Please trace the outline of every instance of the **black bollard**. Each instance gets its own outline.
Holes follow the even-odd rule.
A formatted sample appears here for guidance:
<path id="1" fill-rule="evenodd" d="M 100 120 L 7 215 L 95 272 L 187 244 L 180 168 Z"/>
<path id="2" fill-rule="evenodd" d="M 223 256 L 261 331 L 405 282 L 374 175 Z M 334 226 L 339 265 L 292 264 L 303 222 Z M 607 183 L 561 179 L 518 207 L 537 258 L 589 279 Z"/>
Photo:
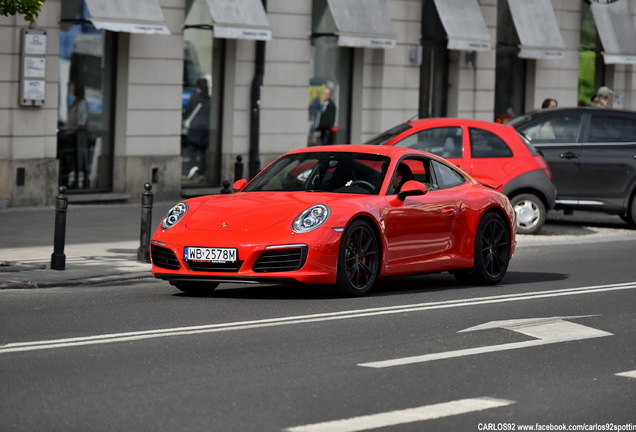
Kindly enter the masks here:
<path id="1" fill-rule="evenodd" d="M 66 194 L 67 190 L 66 186 L 60 185 L 58 189 L 59 193 L 56 202 L 55 228 L 54 233 L 54 251 L 51 257 L 50 269 L 61 270 L 65 270 L 65 259 L 66 257 L 64 252 L 65 244 L 66 220 L 66 216 L 68 204 L 68 198 Z"/>
<path id="2" fill-rule="evenodd" d="M 221 194 L 229 194 L 233 192 L 231 188 L 230 190 L 230 182 L 226 180 L 224 180 L 223 183 L 223 187 L 220 191 Z"/>
<path id="3" fill-rule="evenodd" d="M 243 178 L 243 166 L 242 157 L 243 156 L 240 155 L 236 156 L 235 168 L 235 172 L 234 179 L 235 181 L 239 180 Z"/>
<path id="4" fill-rule="evenodd" d="M 140 246 L 137 252 L 137 261 L 142 262 L 151 263 L 149 247 L 151 232 L 152 217 L 153 195 L 150 191 L 153 186 L 149 183 L 145 183 L 144 186 L 145 190 L 142 194 L 142 208 L 141 219 L 140 242 Z"/>

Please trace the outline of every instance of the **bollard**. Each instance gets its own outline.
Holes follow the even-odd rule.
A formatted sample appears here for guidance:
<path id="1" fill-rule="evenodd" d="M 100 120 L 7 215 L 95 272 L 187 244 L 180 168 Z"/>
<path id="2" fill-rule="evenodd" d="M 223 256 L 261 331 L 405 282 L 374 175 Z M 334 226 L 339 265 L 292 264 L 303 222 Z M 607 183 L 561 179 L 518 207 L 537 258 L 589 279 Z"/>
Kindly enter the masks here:
<path id="1" fill-rule="evenodd" d="M 228 180 L 224 180 L 223 183 L 223 187 L 220 191 L 221 194 L 229 194 L 233 192 L 231 188 L 230 190 L 230 183 Z"/>
<path id="2" fill-rule="evenodd" d="M 68 198 L 66 194 L 67 189 L 65 185 L 60 185 L 58 189 L 59 193 L 56 202 L 55 228 L 54 233 L 54 251 L 51 257 L 50 269 L 59 270 L 65 270 L 65 259 L 66 257 L 64 253 L 65 244 L 66 216 L 68 204 Z"/>
<path id="3" fill-rule="evenodd" d="M 235 172 L 234 179 L 235 181 L 239 180 L 243 178 L 243 166 L 242 157 L 243 156 L 240 155 L 236 156 L 235 168 Z"/>
<path id="4" fill-rule="evenodd" d="M 137 261 L 140 262 L 151 263 L 149 247 L 151 232 L 152 217 L 153 195 L 150 191 L 153 186 L 149 183 L 145 183 L 144 186 L 145 190 L 142 194 L 142 209 L 141 218 L 140 241 L 140 246 L 137 252 Z"/>

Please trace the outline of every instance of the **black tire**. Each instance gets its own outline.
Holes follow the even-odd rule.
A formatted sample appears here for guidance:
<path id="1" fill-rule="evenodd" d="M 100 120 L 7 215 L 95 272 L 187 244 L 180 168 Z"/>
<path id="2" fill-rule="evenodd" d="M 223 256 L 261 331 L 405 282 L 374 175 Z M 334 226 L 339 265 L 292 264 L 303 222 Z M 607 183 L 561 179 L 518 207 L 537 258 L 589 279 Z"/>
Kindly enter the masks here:
<path id="1" fill-rule="evenodd" d="M 540 198 L 534 194 L 524 193 L 513 197 L 510 201 L 517 215 L 517 234 L 535 234 L 541 229 L 545 222 L 547 212 L 544 204 Z"/>
<path id="2" fill-rule="evenodd" d="M 482 219 L 478 227 L 475 240 L 474 267 L 468 270 L 461 270 L 453 273 L 459 282 L 463 284 L 486 285 L 492 285 L 501 281 L 506 274 L 509 262 L 510 252 L 510 231 L 507 222 L 498 213 L 487 213 Z"/>
<path id="3" fill-rule="evenodd" d="M 629 206 L 625 215 L 621 215 L 621 218 L 626 222 L 633 228 L 636 228 L 636 194 L 635 194 L 631 197 Z"/>
<path id="4" fill-rule="evenodd" d="M 172 286 L 173 285 L 181 291 L 189 295 L 196 296 L 200 296 L 208 294 L 213 291 L 218 287 L 219 283 L 205 282 L 177 281 L 179 282 L 171 282 Z"/>
<path id="5" fill-rule="evenodd" d="M 373 230 L 365 221 L 357 220 L 347 227 L 342 237 L 339 251 L 337 267 L 337 276 L 335 288 L 342 296 L 356 297 L 363 296 L 371 289 L 375 282 L 379 267 L 380 259 L 380 250 L 377 238 Z"/>

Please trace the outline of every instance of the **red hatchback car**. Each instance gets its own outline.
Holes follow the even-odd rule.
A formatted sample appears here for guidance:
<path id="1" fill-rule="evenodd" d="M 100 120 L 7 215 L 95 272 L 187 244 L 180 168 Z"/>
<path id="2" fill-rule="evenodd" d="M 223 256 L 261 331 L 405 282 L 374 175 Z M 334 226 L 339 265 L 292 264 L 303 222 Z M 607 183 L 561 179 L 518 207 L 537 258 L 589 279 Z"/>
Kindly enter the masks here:
<path id="1" fill-rule="evenodd" d="M 393 145 L 421 150 L 436 154 L 452 162 L 484 185 L 492 187 L 508 196 L 517 214 L 517 230 L 519 234 L 533 234 L 538 232 L 545 222 L 547 211 L 555 206 L 556 191 L 551 172 L 543 157 L 524 136 L 508 125 L 469 119 L 447 118 L 431 118 L 409 121 L 399 125 L 369 140 L 367 144 Z"/>

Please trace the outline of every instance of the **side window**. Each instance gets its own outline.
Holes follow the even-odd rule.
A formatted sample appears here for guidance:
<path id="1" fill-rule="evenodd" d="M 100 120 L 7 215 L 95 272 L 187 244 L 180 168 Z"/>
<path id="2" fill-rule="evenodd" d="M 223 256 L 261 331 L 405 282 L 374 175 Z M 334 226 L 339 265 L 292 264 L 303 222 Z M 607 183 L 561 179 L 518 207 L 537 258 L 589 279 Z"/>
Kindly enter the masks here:
<path id="1" fill-rule="evenodd" d="M 461 174 L 450 167 L 437 161 L 431 161 L 431 168 L 434 172 L 435 180 L 432 189 L 444 189 L 452 187 L 457 186 L 465 182 L 465 178 Z"/>
<path id="2" fill-rule="evenodd" d="M 447 158 L 461 158 L 463 153 L 462 148 L 462 131 L 460 127 L 441 127 L 423 130 L 410 135 L 396 144 L 401 147 L 412 148 L 429 152 Z"/>
<path id="3" fill-rule="evenodd" d="M 598 115 L 594 114 L 591 119 L 588 141 L 593 143 L 604 142 L 632 142 L 636 141 L 636 120 L 625 117 L 615 117 L 604 115 Z"/>
<path id="4" fill-rule="evenodd" d="M 579 132 L 581 120 L 581 113 L 560 113 L 543 119 L 539 122 L 535 123 L 531 126 L 522 128 L 521 131 L 531 139 L 532 143 L 574 143 L 578 141 Z"/>
<path id="5" fill-rule="evenodd" d="M 513 153 L 508 146 L 503 140 L 493 133 L 482 129 L 474 128 L 469 128 L 472 158 L 512 157 Z"/>
<path id="6" fill-rule="evenodd" d="M 414 180 L 424 184 L 430 189 L 432 186 L 429 166 L 429 161 L 424 159 L 404 159 L 399 163 L 391 177 L 391 184 L 388 191 L 388 194 L 397 194 L 400 190 L 402 185 L 407 181 Z"/>

